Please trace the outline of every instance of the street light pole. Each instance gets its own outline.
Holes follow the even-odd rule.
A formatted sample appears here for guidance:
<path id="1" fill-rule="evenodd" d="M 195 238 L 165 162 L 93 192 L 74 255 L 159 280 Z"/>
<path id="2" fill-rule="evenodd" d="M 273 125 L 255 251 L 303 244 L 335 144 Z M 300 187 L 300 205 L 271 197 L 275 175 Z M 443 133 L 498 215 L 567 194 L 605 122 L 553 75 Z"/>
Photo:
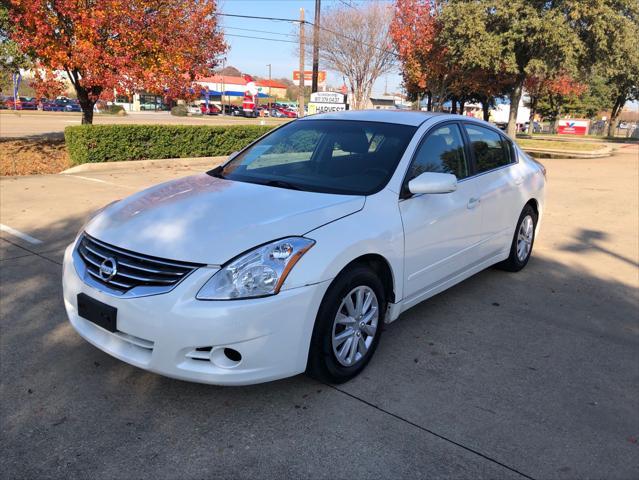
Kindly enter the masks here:
<path id="1" fill-rule="evenodd" d="M 311 92 L 313 93 L 318 91 L 318 83 L 319 61 L 319 44 L 320 24 L 320 20 L 321 0 L 315 0 L 315 13 L 314 20 L 313 43 L 313 54 L 312 77 L 312 85 Z"/>
<path id="2" fill-rule="evenodd" d="M 304 116 L 304 88 L 305 70 L 304 72 L 305 65 L 304 56 L 305 40 L 304 36 L 305 34 L 304 23 L 305 25 L 304 14 L 304 9 L 300 7 L 300 31 L 299 35 L 300 41 L 300 56 L 299 61 L 300 75 L 300 79 L 298 97 L 298 105 L 299 111 L 298 115 L 300 118 Z"/>

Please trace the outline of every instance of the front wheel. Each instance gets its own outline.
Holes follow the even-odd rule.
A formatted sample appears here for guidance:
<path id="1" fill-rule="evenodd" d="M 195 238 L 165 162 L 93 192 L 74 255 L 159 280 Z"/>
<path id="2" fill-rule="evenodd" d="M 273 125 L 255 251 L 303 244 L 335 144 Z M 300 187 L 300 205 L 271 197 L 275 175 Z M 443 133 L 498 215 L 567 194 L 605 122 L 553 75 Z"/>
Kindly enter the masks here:
<path id="1" fill-rule="evenodd" d="M 318 313 L 310 346 L 307 373 L 321 380 L 333 383 L 343 383 L 358 375 L 365 367 L 372 357 L 380 339 L 386 306 L 386 299 L 383 286 L 375 272 L 365 266 L 356 266 L 340 274 L 326 292 Z"/>
<path id="2" fill-rule="evenodd" d="M 505 271 L 517 272 L 524 268 L 528 262 L 532 253 L 538 216 L 534 209 L 530 205 L 526 205 L 520 215 L 512 242 L 509 257 L 504 261 L 496 265 Z"/>

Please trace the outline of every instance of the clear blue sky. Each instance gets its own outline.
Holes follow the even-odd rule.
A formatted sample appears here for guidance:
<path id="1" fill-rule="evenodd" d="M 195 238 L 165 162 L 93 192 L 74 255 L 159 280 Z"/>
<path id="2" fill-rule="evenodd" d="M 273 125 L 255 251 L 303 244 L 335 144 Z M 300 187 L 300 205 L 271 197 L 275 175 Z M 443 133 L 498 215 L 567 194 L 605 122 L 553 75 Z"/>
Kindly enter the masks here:
<path id="1" fill-rule="evenodd" d="M 272 78 L 292 78 L 292 71 L 300 68 L 295 44 L 276 41 L 238 37 L 234 35 L 269 38 L 288 41 L 296 40 L 292 35 L 297 26 L 288 22 L 283 22 L 227 17 L 219 17 L 226 34 L 226 40 L 230 47 L 226 57 L 226 65 L 234 66 L 244 73 L 248 73 L 264 77 L 268 77 L 268 63 L 272 64 Z M 306 20 L 314 22 L 314 0 L 219 0 L 218 9 L 221 13 L 299 19 L 299 9 L 304 7 Z M 401 78 L 397 72 L 379 79 L 375 85 L 373 93 L 382 94 L 387 80 L 389 92 L 399 91 Z M 355 0 L 321 0 L 322 11 L 343 3 L 349 3 L 356 5 L 362 1 Z M 342 84 L 341 77 L 334 72 L 328 71 L 328 84 L 338 86 Z M 306 70 L 312 69 L 312 59 L 306 58 Z M 309 27 L 306 34 L 313 34 Z M 262 32 L 248 31 L 246 30 L 261 30 Z"/>

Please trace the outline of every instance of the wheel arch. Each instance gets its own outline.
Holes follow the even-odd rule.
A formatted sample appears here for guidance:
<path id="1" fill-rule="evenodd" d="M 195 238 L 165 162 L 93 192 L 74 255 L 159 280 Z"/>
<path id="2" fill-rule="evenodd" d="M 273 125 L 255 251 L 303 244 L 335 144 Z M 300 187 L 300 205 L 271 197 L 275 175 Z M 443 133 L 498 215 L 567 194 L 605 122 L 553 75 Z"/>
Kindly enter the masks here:
<path id="1" fill-rule="evenodd" d="M 360 256 L 352 260 L 341 269 L 338 275 L 340 275 L 349 269 L 356 265 L 364 265 L 374 270 L 381 280 L 387 295 L 387 301 L 394 304 L 396 300 L 396 283 L 391 265 L 385 257 L 376 253 L 369 253 Z"/>
<path id="2" fill-rule="evenodd" d="M 528 202 L 524 205 L 524 209 L 527 206 L 531 206 L 535 212 L 538 218 L 539 218 L 540 212 L 539 207 L 539 203 L 536 198 L 532 198 L 528 200 Z"/>

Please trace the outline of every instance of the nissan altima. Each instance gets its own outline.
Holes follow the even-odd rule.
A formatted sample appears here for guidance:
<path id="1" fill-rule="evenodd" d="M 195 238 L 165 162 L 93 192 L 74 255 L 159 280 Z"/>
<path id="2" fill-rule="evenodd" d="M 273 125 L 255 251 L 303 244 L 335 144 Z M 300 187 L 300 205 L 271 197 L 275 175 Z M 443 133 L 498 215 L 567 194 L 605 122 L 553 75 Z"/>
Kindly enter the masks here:
<path id="1" fill-rule="evenodd" d="M 543 211 L 545 169 L 496 128 L 480 120 L 453 115 L 376 110 L 328 113 L 295 120 L 268 133 L 211 171 L 158 185 L 111 204 L 92 216 L 65 253 L 63 275 L 64 301 L 71 324 L 84 339 L 111 355 L 140 368 L 179 379 L 213 384 L 236 385 L 264 382 L 306 372 L 327 382 L 345 382 L 360 373 L 372 358 L 381 339 L 383 324 L 395 321 L 402 312 L 492 265 L 516 273 L 528 263 Z"/>

